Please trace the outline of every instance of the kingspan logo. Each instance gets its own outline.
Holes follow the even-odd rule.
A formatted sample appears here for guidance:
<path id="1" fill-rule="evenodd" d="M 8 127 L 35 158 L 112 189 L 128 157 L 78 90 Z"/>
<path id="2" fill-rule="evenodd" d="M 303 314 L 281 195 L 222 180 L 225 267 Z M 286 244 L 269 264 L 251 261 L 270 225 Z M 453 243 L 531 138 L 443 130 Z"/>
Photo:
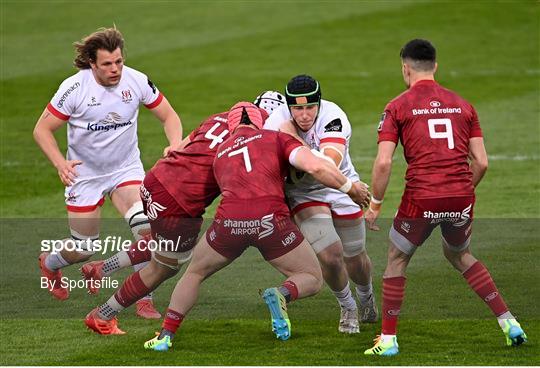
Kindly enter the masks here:
<path id="1" fill-rule="evenodd" d="M 87 130 L 92 131 L 103 131 L 107 132 L 111 130 L 116 130 L 123 127 L 129 126 L 133 124 L 133 122 L 129 120 L 126 122 L 122 122 L 122 116 L 115 112 L 109 112 L 104 119 L 99 120 L 97 123 L 88 123 Z"/>
<path id="2" fill-rule="evenodd" d="M 470 217 L 470 212 L 472 208 L 472 204 L 471 204 L 461 211 L 452 211 L 440 212 L 424 211 L 423 217 L 427 219 L 432 219 L 431 224 L 434 224 L 442 222 L 450 222 L 454 223 L 454 226 L 459 227 L 465 225 L 469 221 Z"/>

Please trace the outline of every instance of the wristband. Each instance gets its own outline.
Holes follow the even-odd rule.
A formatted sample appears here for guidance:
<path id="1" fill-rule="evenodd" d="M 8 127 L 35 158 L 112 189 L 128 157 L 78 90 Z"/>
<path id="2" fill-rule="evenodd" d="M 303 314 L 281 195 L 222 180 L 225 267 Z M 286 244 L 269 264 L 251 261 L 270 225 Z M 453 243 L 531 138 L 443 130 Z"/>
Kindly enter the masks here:
<path id="1" fill-rule="evenodd" d="M 347 179 L 346 183 L 341 186 L 338 190 L 344 193 L 348 193 L 351 189 L 353 184 L 351 180 L 352 179 L 347 178 Z"/>
<path id="2" fill-rule="evenodd" d="M 375 204 L 378 204 L 379 205 L 383 203 L 383 199 L 379 200 L 372 196 L 371 198 L 371 202 Z"/>

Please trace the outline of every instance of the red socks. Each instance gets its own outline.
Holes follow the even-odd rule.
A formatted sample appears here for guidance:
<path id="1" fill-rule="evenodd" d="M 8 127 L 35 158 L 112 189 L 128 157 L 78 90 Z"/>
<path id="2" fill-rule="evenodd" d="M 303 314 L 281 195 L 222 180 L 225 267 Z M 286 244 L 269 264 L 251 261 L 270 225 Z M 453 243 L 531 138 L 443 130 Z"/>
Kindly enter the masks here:
<path id="1" fill-rule="evenodd" d="M 130 248 L 127 252 L 127 254 L 130 259 L 132 265 L 139 264 L 151 260 L 151 252 L 148 248 L 148 243 L 152 238 L 149 236 L 131 244 Z"/>
<path id="2" fill-rule="evenodd" d="M 382 333 L 386 335 L 396 335 L 398 318 L 404 297 L 406 278 L 404 277 L 383 278 L 383 298 L 382 307 L 383 311 L 382 318 Z"/>
<path id="3" fill-rule="evenodd" d="M 297 299 L 299 294 L 297 286 L 294 282 L 290 281 L 285 281 L 282 285 L 283 288 L 287 289 L 288 293 L 289 291 L 290 299 L 286 301 L 288 302 L 291 302 Z"/>
<path id="4" fill-rule="evenodd" d="M 185 316 L 184 315 L 169 308 L 168 307 L 165 318 L 162 325 L 162 328 L 171 332 L 174 334 L 177 330 L 182 322 Z"/>
<path id="5" fill-rule="evenodd" d="M 114 295 L 119 304 L 124 307 L 128 307 L 134 303 L 138 300 L 147 295 L 151 290 L 147 287 L 145 285 L 141 279 L 139 272 L 135 272 L 128 277 L 124 282 L 121 287 Z"/>
<path id="6" fill-rule="evenodd" d="M 484 301 L 496 316 L 497 317 L 507 312 L 508 309 L 504 301 L 500 295 L 496 286 L 489 272 L 481 262 L 477 261 L 467 270 L 463 274 L 469 285 Z"/>

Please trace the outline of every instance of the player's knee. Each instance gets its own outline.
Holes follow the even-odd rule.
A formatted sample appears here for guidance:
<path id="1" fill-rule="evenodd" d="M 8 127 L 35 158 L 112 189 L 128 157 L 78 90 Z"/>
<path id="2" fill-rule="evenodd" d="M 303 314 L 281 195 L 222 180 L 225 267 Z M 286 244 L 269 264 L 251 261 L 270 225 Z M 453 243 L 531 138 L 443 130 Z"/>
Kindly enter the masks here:
<path id="1" fill-rule="evenodd" d="M 366 236 L 365 227 L 365 223 L 363 220 L 354 226 L 342 226 L 336 227 L 336 231 L 340 239 L 343 246 L 343 253 L 344 257 L 354 257 L 362 253 L 365 253 L 365 242 Z"/>
<path id="2" fill-rule="evenodd" d="M 151 230 L 148 218 L 144 213 L 143 203 L 140 201 L 134 203 L 130 209 L 125 213 L 124 217 L 129 226 L 136 241 L 140 240 L 145 236 L 149 234 Z"/>
<path id="3" fill-rule="evenodd" d="M 64 258 L 72 263 L 83 262 L 87 260 L 95 254 L 95 242 L 99 240 L 99 234 L 89 235 L 84 235 L 71 228 L 70 231 L 71 235 L 71 239 L 65 239 L 63 243 L 65 252 L 61 253 L 64 255 L 69 254 Z"/>
<path id="4" fill-rule="evenodd" d="M 163 281 L 177 274 L 179 270 L 176 266 L 179 263 L 174 259 L 170 259 L 163 257 L 161 261 L 157 261 L 156 258 L 160 256 L 155 255 L 157 257 L 152 257 L 151 261 L 145 268 L 147 267 L 149 272 L 150 273 L 156 276 L 157 279 Z M 164 265 L 165 262 L 168 265 Z"/>
<path id="5" fill-rule="evenodd" d="M 192 254 L 192 250 L 184 252 L 177 252 L 157 251 L 152 253 L 152 260 L 164 267 L 171 270 L 175 273 L 179 271 L 183 264 L 187 263 L 191 258 Z"/>
<path id="6" fill-rule="evenodd" d="M 300 227 L 301 232 L 317 254 L 318 254 L 325 250 L 336 242 L 340 242 L 340 239 L 333 224 L 331 217 L 322 217 L 314 216 L 301 222 Z"/>
<path id="7" fill-rule="evenodd" d="M 336 242 L 336 246 L 330 247 L 321 252 L 317 255 L 320 263 L 327 270 L 331 272 L 336 272 L 340 270 L 344 267 L 344 263 L 343 254 L 341 250 L 341 246 L 337 246 L 338 244 Z"/>

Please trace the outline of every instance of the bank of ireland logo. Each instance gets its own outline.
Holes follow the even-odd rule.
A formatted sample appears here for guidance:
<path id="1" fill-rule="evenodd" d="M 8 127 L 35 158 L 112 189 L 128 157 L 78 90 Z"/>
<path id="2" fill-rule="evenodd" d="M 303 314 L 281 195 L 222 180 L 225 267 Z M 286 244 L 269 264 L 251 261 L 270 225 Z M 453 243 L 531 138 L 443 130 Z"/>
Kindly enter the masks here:
<path id="1" fill-rule="evenodd" d="M 261 217 L 261 228 L 263 229 L 259 234 L 258 238 L 259 240 L 268 236 L 272 234 L 274 230 L 274 225 L 272 222 L 274 217 L 274 213 Z"/>

